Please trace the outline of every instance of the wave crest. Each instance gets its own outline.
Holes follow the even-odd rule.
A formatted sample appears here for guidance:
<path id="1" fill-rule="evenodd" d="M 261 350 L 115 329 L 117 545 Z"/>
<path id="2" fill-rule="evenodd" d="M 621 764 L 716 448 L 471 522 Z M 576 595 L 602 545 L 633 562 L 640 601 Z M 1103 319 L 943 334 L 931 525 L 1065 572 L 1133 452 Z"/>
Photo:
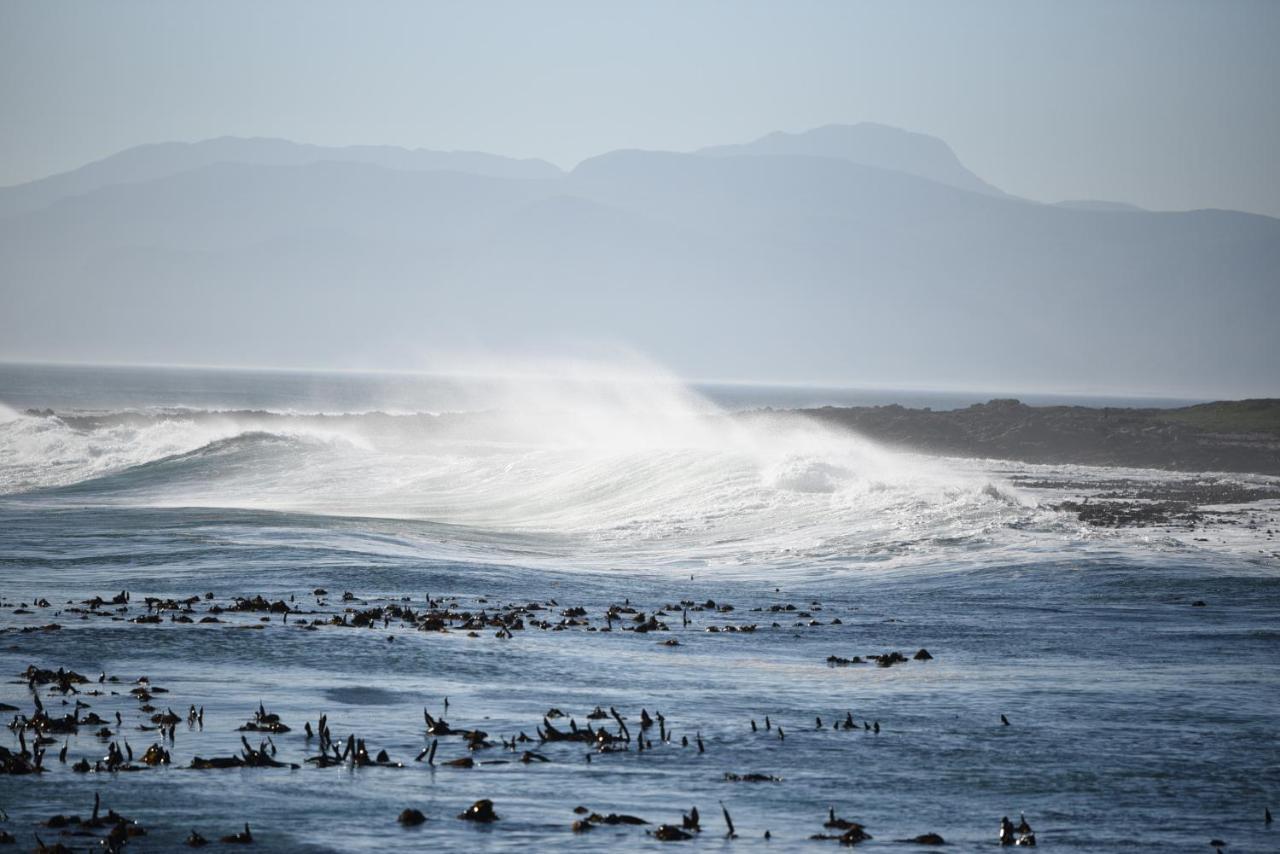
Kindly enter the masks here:
<path id="1" fill-rule="evenodd" d="M 590 553 L 739 562 L 901 547 L 905 530 L 911 538 L 967 536 L 1022 510 L 1004 488 L 955 472 L 941 462 L 887 451 L 859 437 L 784 412 L 730 415 L 669 384 L 651 388 L 631 385 L 605 393 L 580 389 L 558 397 L 518 400 L 518 405 L 451 414 L 292 414 L 261 411 L 147 410 L 23 416 L 0 424 L 0 490 L 33 501 L 270 509 L 334 515 L 408 518 L 499 532 L 544 535 Z"/>

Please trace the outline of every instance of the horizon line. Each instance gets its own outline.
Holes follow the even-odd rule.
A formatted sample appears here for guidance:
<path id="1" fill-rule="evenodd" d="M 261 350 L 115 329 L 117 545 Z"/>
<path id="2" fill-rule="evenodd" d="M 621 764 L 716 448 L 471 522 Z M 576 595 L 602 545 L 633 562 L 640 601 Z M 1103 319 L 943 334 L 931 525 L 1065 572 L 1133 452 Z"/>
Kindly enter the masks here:
<path id="1" fill-rule="evenodd" d="M 1280 399 L 1280 393 L 1251 393 L 1240 396 L 1205 395 L 1186 392 L 1161 392 L 1106 389 L 1054 388 L 1046 390 L 1001 386 L 968 386 L 911 382 L 896 383 L 839 379 L 766 379 L 682 376 L 674 373 L 647 375 L 618 373 L 594 377 L 590 380 L 617 382 L 661 382 L 688 387 L 745 387 L 860 392 L 890 392 L 985 397 L 989 400 L 1018 399 L 1022 396 L 1061 398 L 1091 398 L 1139 401 L 1148 400 L 1191 404 L 1256 400 Z M 555 373 L 543 372 L 442 370 L 359 367 L 346 368 L 294 365 L 244 365 L 116 361 L 84 361 L 0 357 L 0 366 L 105 369 L 145 369 L 163 371 L 217 372 L 256 374 L 263 373 L 438 378 L 445 379 L 505 379 L 550 380 L 559 378 Z"/>

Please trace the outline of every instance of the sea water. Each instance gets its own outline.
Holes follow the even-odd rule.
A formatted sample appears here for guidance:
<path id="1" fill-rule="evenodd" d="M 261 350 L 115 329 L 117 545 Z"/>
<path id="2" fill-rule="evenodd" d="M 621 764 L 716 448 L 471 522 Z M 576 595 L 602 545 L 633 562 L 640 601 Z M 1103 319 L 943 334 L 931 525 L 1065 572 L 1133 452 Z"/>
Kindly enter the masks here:
<path id="1" fill-rule="evenodd" d="M 586 849 L 662 847 L 642 826 L 607 826 L 573 834 L 574 806 L 675 824 L 695 805 L 702 816 L 698 847 L 782 851 L 820 847 L 828 812 L 865 824 L 873 850 L 934 831 L 959 851 L 989 850 L 1002 816 L 1026 815 L 1041 845 L 1064 851 L 1207 849 L 1216 837 L 1236 851 L 1277 851 L 1280 837 L 1261 820 L 1280 788 L 1280 560 L 1269 528 L 1095 530 L 1056 507 L 1083 480 L 1112 472 L 908 455 L 786 413 L 734 411 L 746 407 L 894 401 L 892 393 L 689 387 L 668 377 L 583 371 L 513 379 L 4 366 L 0 384 L 0 701 L 33 712 L 25 668 L 71 668 L 92 678 L 77 697 L 110 723 L 107 740 L 89 726 L 49 747 L 43 774 L 0 777 L 1 828 L 32 848 L 36 837 L 87 850 L 95 841 L 41 825 L 56 813 L 89 815 L 94 797 L 148 829 L 128 849 L 173 851 L 193 827 L 212 840 L 251 824 L 257 850 Z M 136 624 L 144 597 L 206 597 L 194 609 L 258 594 L 319 615 L 396 601 L 416 609 L 451 596 L 471 612 L 536 602 L 554 623 L 568 607 L 585 607 L 588 625 L 557 630 L 421 632 L 398 624 L 306 630 L 273 616 L 226 614 L 223 622 Z M 616 708 L 636 735 L 640 710 L 663 714 L 670 741 L 649 730 L 652 749 L 598 753 L 582 743 L 537 743 L 536 730 L 554 707 L 583 727 L 595 707 Z M 160 710 L 204 707 L 204 724 L 178 724 L 170 765 L 131 772 L 72 771 L 127 739 L 137 755 L 160 738 L 129 691 L 140 676 L 169 690 L 150 701 Z M 231 756 L 259 701 L 293 728 L 271 738 L 287 768 L 187 769 L 193 756 Z M 324 714 L 337 739 L 353 733 L 404 767 L 314 767 L 302 724 Z M 428 745 L 423 708 L 459 727 L 534 741 L 477 751 L 470 770 L 442 764 L 469 753 L 458 737 L 441 737 L 435 766 L 413 760 Z M 664 620 L 667 632 L 602 631 L 609 606 L 627 604 Z M 130 606 L 115 619 L 77 614 L 81 601 L 129 590 Z M 827 660 L 925 648 L 933 660 L 834 666 Z M 492 798 L 501 820 L 481 827 L 454 817 L 478 798 Z M 899 397 L 901 402 L 942 408 L 975 402 L 960 396 Z M 395 818 L 407 806 L 423 810 L 428 823 L 404 829 Z M 72 709 L 45 688 L 39 696 L 56 715 Z M 736 782 L 725 775 L 764 774 L 777 780 Z M 738 838 L 727 839 L 721 804 L 733 819 Z M 519 763 L 528 748 L 551 761 Z"/>

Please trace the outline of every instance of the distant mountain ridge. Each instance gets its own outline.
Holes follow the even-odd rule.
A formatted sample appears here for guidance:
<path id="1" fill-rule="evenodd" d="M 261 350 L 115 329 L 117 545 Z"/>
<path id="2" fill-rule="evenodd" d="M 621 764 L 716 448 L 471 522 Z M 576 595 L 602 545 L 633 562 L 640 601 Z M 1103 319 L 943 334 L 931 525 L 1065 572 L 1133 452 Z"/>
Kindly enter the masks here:
<path id="1" fill-rule="evenodd" d="M 798 133 L 774 132 L 749 143 L 706 147 L 695 153 L 710 156 L 755 155 L 802 155 L 838 158 L 863 165 L 900 171 L 969 191 L 995 195 L 1005 194 L 965 168 L 948 144 L 935 137 L 874 123 L 861 123 L 853 125 L 833 124 Z"/>
<path id="2" fill-rule="evenodd" d="M 136 146 L 80 168 L 23 184 L 0 188 L 0 216 L 36 210 L 60 199 L 111 186 L 153 180 L 218 163 L 291 166 L 327 161 L 362 163 L 407 171 L 453 171 L 507 178 L 555 178 L 563 174 L 559 168 L 541 159 L 516 159 L 478 152 L 408 149 L 392 146 L 359 146 L 331 147 L 298 143 L 280 139 L 224 137 L 191 143 L 173 142 Z"/>
<path id="3" fill-rule="evenodd" d="M 221 137 L 197 142 L 169 142 L 136 146 L 78 168 L 30 182 L 0 188 L 0 217 L 37 210 L 62 199 L 110 186 L 153 180 L 218 163 L 294 166 L 327 161 L 369 164 L 405 171 L 452 171 L 503 178 L 552 179 L 565 174 L 556 166 L 540 159 L 516 159 L 479 152 L 409 149 L 393 146 L 322 146 L 272 138 Z M 870 122 L 851 125 L 829 125 L 800 133 L 775 132 L 748 143 L 706 147 L 694 153 L 706 156 L 784 155 L 828 157 L 877 168 L 890 169 L 962 189 L 992 195 L 1005 195 L 963 166 L 948 145 L 938 138 Z"/>
<path id="4" fill-rule="evenodd" d="M 615 151 L 585 161 L 566 174 L 545 163 L 378 149 L 341 149 L 354 159 L 333 159 L 334 150 L 254 141 L 134 148 L 103 173 L 87 168 L 39 183 L 47 203 L 33 208 L 32 185 L 1 189 L 0 276 L 0 358 L 158 362 L 423 367 L 424 352 L 535 350 L 588 339 L 632 347 L 688 376 L 997 387 L 1106 387 L 1218 396 L 1276 394 L 1279 375 L 1280 219 L 1228 211 L 1162 213 L 1045 205 L 961 185 L 950 158 L 864 164 L 821 147 L 791 154 L 792 138 L 757 149 L 693 153 Z M 252 163 L 231 159 L 248 149 Z"/>
<path id="5" fill-rule="evenodd" d="M 502 178 L 551 179 L 566 175 L 558 166 L 537 158 L 514 158 L 474 151 L 448 151 L 380 145 L 323 146 L 275 138 L 225 137 L 193 142 L 167 142 L 135 146 L 76 169 L 0 189 L 0 217 L 36 210 L 68 197 L 115 185 L 152 180 L 222 162 L 256 165 L 303 165 L 326 161 L 369 164 L 404 171 L 451 171 Z M 802 156 L 832 158 L 870 167 L 892 170 L 972 192 L 1004 197 L 1010 196 L 966 168 L 946 142 L 933 136 L 870 122 L 851 124 L 832 124 L 796 133 L 776 131 L 750 142 L 703 147 L 692 153 L 710 157 L 745 156 Z M 1124 202 L 1089 199 L 1068 199 L 1051 204 L 1064 209 L 1137 213 L 1146 209 Z M 575 169 L 618 151 L 585 159 Z"/>

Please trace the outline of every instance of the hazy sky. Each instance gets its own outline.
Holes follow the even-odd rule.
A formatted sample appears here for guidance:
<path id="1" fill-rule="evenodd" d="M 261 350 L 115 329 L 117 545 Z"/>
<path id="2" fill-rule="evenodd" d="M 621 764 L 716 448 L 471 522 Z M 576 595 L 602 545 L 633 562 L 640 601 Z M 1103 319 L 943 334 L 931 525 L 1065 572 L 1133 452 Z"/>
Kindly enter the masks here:
<path id="1" fill-rule="evenodd" d="M 616 147 L 687 149 L 835 122 L 874 121 L 937 135 L 950 143 L 968 167 L 1004 190 L 1039 200 L 1094 198 L 1123 200 L 1158 209 L 1228 207 L 1280 216 L 1280 2 L 1211 0 L 937 3 L 886 2 L 413 2 L 68 2 L 0 0 L 0 184 L 15 183 L 65 170 L 139 143 L 230 135 L 279 137 L 324 144 L 377 143 L 543 157 L 563 166 Z"/>

